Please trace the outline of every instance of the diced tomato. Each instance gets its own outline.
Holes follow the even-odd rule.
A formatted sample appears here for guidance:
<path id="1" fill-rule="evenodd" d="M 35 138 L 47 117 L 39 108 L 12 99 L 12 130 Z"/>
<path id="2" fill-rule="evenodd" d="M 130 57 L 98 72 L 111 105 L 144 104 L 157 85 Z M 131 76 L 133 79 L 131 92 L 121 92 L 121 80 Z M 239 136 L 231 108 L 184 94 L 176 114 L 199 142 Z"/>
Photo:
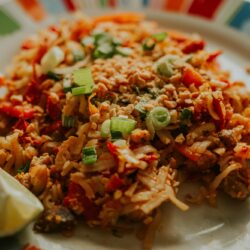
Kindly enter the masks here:
<path id="1" fill-rule="evenodd" d="M 9 116 L 17 118 L 21 118 L 25 120 L 28 119 L 32 119 L 34 116 L 34 110 L 33 108 L 29 108 L 22 106 L 19 105 L 13 106 L 13 104 L 9 102 L 2 102 L 0 108 L 0 112 L 7 114 Z"/>
<path id="2" fill-rule="evenodd" d="M 53 96 L 49 96 L 47 97 L 47 101 L 46 108 L 47 112 L 51 119 L 56 120 L 60 119 L 62 111 L 61 110 L 60 104 L 59 101 L 58 101 L 51 97 Z"/>
<path id="3" fill-rule="evenodd" d="M 206 60 L 206 61 L 210 63 L 211 62 L 213 62 L 220 54 L 221 56 L 222 51 L 218 50 L 216 51 L 215 51 L 209 54 Z"/>
<path id="4" fill-rule="evenodd" d="M 70 182 L 69 185 L 67 194 L 63 201 L 64 206 L 69 208 L 73 210 L 74 212 L 74 208 L 82 208 L 83 210 L 83 214 L 85 218 L 87 221 L 96 219 L 98 215 L 100 210 L 94 203 L 94 202 L 87 198 L 85 192 L 81 187 L 81 186 L 73 182 Z"/>
<path id="5" fill-rule="evenodd" d="M 24 50 L 30 50 L 28 49 L 34 48 L 35 44 L 33 40 L 29 39 L 26 40 L 22 43 L 21 48 Z"/>
<path id="6" fill-rule="evenodd" d="M 191 151 L 186 145 L 175 144 L 175 148 L 184 156 L 189 159 L 193 161 L 199 161 L 201 158 L 202 157 L 201 154 Z"/>
<path id="7" fill-rule="evenodd" d="M 42 94 L 40 86 L 37 81 L 32 81 L 28 84 L 25 95 L 24 96 L 26 101 L 30 103 L 35 104 L 39 103 L 41 95 Z"/>
<path id="8" fill-rule="evenodd" d="M 188 54 L 189 53 L 193 53 L 199 51 L 197 50 L 201 50 L 204 49 L 205 45 L 205 42 L 202 40 L 194 40 L 192 41 L 188 41 L 184 46 L 182 50 L 183 52 Z"/>
<path id="9" fill-rule="evenodd" d="M 19 119 L 15 124 L 13 127 L 13 129 L 17 129 L 22 131 L 26 131 L 27 126 L 28 128 L 29 123 L 26 121 L 22 119 Z"/>
<path id="10" fill-rule="evenodd" d="M 204 80 L 202 76 L 194 69 L 189 67 L 185 67 L 187 68 L 184 68 L 182 79 L 183 83 L 188 87 L 192 84 L 193 84 L 197 87 L 201 86 L 203 84 Z"/>
<path id="11" fill-rule="evenodd" d="M 113 156 L 117 156 L 117 146 L 115 145 L 111 142 L 107 142 L 107 147 L 110 152 Z"/>
<path id="12" fill-rule="evenodd" d="M 122 187 L 125 183 L 123 179 L 121 179 L 117 174 L 113 174 L 115 175 L 112 175 L 109 181 L 106 186 L 106 191 L 109 192 L 113 192 L 118 189 Z"/>
<path id="13" fill-rule="evenodd" d="M 151 163 L 156 160 L 158 160 L 159 157 L 157 157 L 159 156 L 153 153 L 151 154 L 149 154 L 142 158 L 144 159 L 141 160 L 148 162 L 146 163 Z"/>

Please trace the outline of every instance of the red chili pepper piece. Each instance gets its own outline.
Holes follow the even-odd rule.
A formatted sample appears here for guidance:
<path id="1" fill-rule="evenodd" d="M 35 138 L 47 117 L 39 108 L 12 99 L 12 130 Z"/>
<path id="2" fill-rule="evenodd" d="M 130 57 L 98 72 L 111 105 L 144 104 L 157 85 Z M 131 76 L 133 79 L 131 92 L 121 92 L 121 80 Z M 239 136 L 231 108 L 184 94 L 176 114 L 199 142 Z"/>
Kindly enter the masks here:
<path id="1" fill-rule="evenodd" d="M 41 91 L 40 85 L 36 82 L 38 81 L 32 81 L 28 84 L 25 95 L 23 96 L 25 96 L 25 100 L 30 103 L 35 104 L 39 103 L 41 96 L 42 92 Z"/>
<path id="2" fill-rule="evenodd" d="M 113 192 L 118 189 L 122 187 L 125 183 L 123 179 L 121 179 L 118 175 L 114 174 L 114 176 L 113 174 L 106 186 L 106 191 L 109 192 Z"/>
<path id="3" fill-rule="evenodd" d="M 159 158 L 158 157 L 157 155 L 152 153 L 153 154 L 149 154 L 145 156 L 142 160 L 146 161 L 147 163 L 151 163 Z"/>
<path id="4" fill-rule="evenodd" d="M 235 156 L 245 159 L 249 159 L 250 157 L 250 148 L 248 146 L 244 145 L 240 148 L 240 150 L 235 153 Z"/>
<path id="5" fill-rule="evenodd" d="M 188 87 L 192 84 L 193 84 L 197 87 L 201 86 L 203 84 L 204 80 L 202 76 L 196 71 L 192 68 L 186 67 L 183 72 L 183 76 L 182 80 L 184 84 Z"/>
<path id="6" fill-rule="evenodd" d="M 0 107 L 0 112 L 7 114 L 9 116 L 17 118 L 21 118 L 25 120 L 28 119 L 32 119 L 34 116 L 34 110 L 33 108 L 29 108 L 22 106 L 16 105 L 18 106 L 13 106 L 13 104 L 8 102 L 3 102 Z"/>
<path id="7" fill-rule="evenodd" d="M 90 28 L 86 26 L 86 23 L 79 20 L 73 28 L 72 26 L 71 35 L 71 39 L 74 40 L 78 41 L 85 36 L 89 34 L 90 30 Z"/>
<path id="8" fill-rule="evenodd" d="M 41 134 L 50 134 L 56 131 L 61 129 L 62 128 L 62 124 L 61 120 L 60 120 L 53 122 L 53 124 L 50 124 L 42 129 Z"/>
<path id="9" fill-rule="evenodd" d="M 70 182 L 69 185 L 67 194 L 63 201 L 64 206 L 69 208 L 73 210 L 74 212 L 74 208 L 82 208 L 83 210 L 83 214 L 86 220 L 92 220 L 96 219 L 98 215 L 100 210 L 94 203 L 94 202 L 87 198 L 85 192 L 81 187 L 81 186 L 73 182 Z"/>
<path id="10" fill-rule="evenodd" d="M 194 40 L 192 41 L 188 41 L 185 45 L 182 50 L 183 52 L 188 54 L 189 53 L 193 53 L 199 51 L 197 50 L 201 50 L 204 49 L 205 45 L 205 42 L 202 40 Z"/>
<path id="11" fill-rule="evenodd" d="M 193 152 L 186 146 L 184 145 L 175 144 L 175 148 L 183 155 L 187 158 L 193 161 L 197 161 L 196 162 L 200 160 L 202 156 L 199 153 Z"/>
<path id="12" fill-rule="evenodd" d="M 49 25 L 49 30 L 57 34 L 60 34 L 60 29 L 55 25 L 51 25 L 50 27 Z"/>
<path id="13" fill-rule="evenodd" d="M 44 56 L 48 49 L 48 46 L 46 44 L 42 44 L 39 48 L 35 56 L 34 57 L 33 62 L 36 63 L 40 63 L 41 60 L 43 56 Z"/>
<path id="14" fill-rule="evenodd" d="M 215 51 L 209 54 L 206 60 L 208 62 L 213 62 L 218 56 L 222 54 L 222 51 L 218 50 L 216 51 Z"/>
<path id="15" fill-rule="evenodd" d="M 15 124 L 13 127 L 13 129 L 17 129 L 22 131 L 26 131 L 27 126 L 28 128 L 29 123 L 22 119 L 19 119 Z"/>
<path id="16" fill-rule="evenodd" d="M 117 156 L 117 146 L 115 145 L 111 142 L 107 142 L 107 147 L 110 152 L 112 155 Z"/>
<path id="17" fill-rule="evenodd" d="M 60 119 L 62 111 L 61 113 L 61 110 L 59 101 L 58 101 L 51 97 L 53 96 L 48 96 L 47 98 L 47 102 L 46 106 L 47 112 L 51 119 L 56 120 Z"/>
<path id="18" fill-rule="evenodd" d="M 221 129 L 225 128 L 226 121 L 225 116 L 226 115 L 225 110 L 223 113 L 222 107 L 223 103 L 222 105 L 222 100 L 218 98 L 213 98 L 213 106 L 215 111 L 216 109 L 216 112 L 218 115 L 220 119 L 219 122 L 219 128 Z"/>
<path id="19" fill-rule="evenodd" d="M 30 40 L 32 39 L 28 39 L 26 40 L 22 43 L 21 47 L 23 50 L 27 50 L 33 48 L 34 48 L 35 44 L 34 41 Z"/>

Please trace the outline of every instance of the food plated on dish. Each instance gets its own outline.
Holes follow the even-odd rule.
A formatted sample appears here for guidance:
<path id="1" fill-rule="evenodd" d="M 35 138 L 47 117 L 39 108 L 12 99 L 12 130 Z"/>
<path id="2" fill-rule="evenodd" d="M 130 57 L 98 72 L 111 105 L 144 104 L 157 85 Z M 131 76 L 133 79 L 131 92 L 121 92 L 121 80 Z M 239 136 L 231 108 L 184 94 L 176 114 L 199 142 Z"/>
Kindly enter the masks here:
<path id="1" fill-rule="evenodd" d="M 131 13 L 93 18 L 79 18 L 75 20 L 63 20 L 60 24 L 51 26 L 24 41 L 6 76 L 1 78 L 1 84 L 10 90 L 0 103 L 1 119 L 1 167 L 12 175 L 40 199 L 46 209 L 33 228 L 39 232 L 49 232 L 62 231 L 69 234 L 78 221 L 84 221 L 91 226 L 116 228 L 124 221 L 138 221 L 148 226 L 144 238 L 149 238 L 159 221 L 159 208 L 165 202 L 171 202 L 183 211 L 193 208 L 189 204 L 207 202 L 212 205 L 216 204 L 217 191 L 221 190 L 233 198 L 243 200 L 249 196 L 250 174 L 247 160 L 250 156 L 249 139 L 250 112 L 249 105 L 249 93 L 243 82 L 231 82 L 229 73 L 221 69 L 217 61 L 221 51 L 205 51 L 205 42 L 200 36 L 187 34 L 161 28 L 155 22 L 145 21 L 141 15 Z M 187 194 L 185 201 L 178 198 L 178 191 L 184 183 L 191 180 L 201 185 L 195 194 Z"/>

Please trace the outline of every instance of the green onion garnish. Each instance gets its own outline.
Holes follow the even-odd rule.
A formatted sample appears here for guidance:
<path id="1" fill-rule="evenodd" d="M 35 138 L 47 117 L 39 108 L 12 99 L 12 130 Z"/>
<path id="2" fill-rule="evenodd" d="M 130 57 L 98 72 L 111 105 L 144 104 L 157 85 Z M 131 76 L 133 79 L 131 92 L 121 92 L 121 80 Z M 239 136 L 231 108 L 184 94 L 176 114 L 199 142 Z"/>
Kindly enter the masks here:
<path id="1" fill-rule="evenodd" d="M 157 73 L 164 76 L 169 77 L 171 77 L 173 74 L 173 69 L 171 64 L 166 60 L 164 61 L 162 61 L 158 63 L 157 68 Z"/>
<path id="2" fill-rule="evenodd" d="M 76 117 L 72 116 L 68 116 L 62 115 L 62 126 L 65 127 L 70 128 L 75 126 L 76 121 Z"/>
<path id="3" fill-rule="evenodd" d="M 123 136 L 121 132 L 119 131 L 111 131 L 111 140 L 114 141 L 118 140 L 123 138 Z"/>
<path id="4" fill-rule="evenodd" d="M 146 38 L 143 43 L 142 46 L 143 50 L 145 51 L 149 51 L 153 50 L 156 44 L 154 39 L 149 37 L 150 38 Z"/>
<path id="5" fill-rule="evenodd" d="M 26 164 L 18 168 L 17 173 L 27 173 L 30 167 L 30 162 L 27 162 Z"/>
<path id="6" fill-rule="evenodd" d="M 88 36 L 84 37 L 81 41 L 81 44 L 84 46 L 88 46 L 94 44 L 94 37 Z"/>
<path id="7" fill-rule="evenodd" d="M 73 81 L 76 85 L 80 86 L 93 85 L 94 83 L 94 81 L 92 77 L 91 69 L 87 67 L 85 68 L 79 69 L 74 71 L 73 74 Z"/>
<path id="8" fill-rule="evenodd" d="M 80 50 L 76 50 L 78 51 L 73 51 L 73 58 L 74 62 L 77 62 L 83 60 L 85 56 L 84 52 Z"/>
<path id="9" fill-rule="evenodd" d="M 185 108 L 181 110 L 180 119 L 183 120 L 190 120 L 191 119 L 193 114 L 191 110 L 187 108 Z"/>
<path id="10" fill-rule="evenodd" d="M 112 44 L 113 40 L 112 36 L 110 34 L 103 32 L 104 33 L 100 33 L 94 34 L 94 43 L 96 46 L 101 45 L 105 43 L 109 43 Z"/>
<path id="11" fill-rule="evenodd" d="M 84 164 L 86 164 L 86 165 L 95 163 L 97 160 L 97 155 L 95 147 L 84 147 L 82 151 L 83 155 L 82 159 Z"/>
<path id="12" fill-rule="evenodd" d="M 112 42 L 113 45 L 115 46 L 119 46 L 123 43 L 120 41 L 121 40 L 115 37 L 113 37 Z"/>
<path id="13" fill-rule="evenodd" d="M 115 51 L 114 45 L 113 47 L 110 43 L 103 43 L 94 50 L 93 55 L 94 58 L 109 58 L 113 56 Z"/>
<path id="14" fill-rule="evenodd" d="M 104 138 L 109 136 L 110 134 L 110 126 L 111 122 L 109 118 L 108 120 L 106 120 L 102 123 L 101 128 L 101 136 L 104 137 Z"/>
<path id="15" fill-rule="evenodd" d="M 146 103 L 145 101 L 141 101 L 135 105 L 135 110 L 139 112 L 140 114 L 141 119 L 143 119 L 143 121 L 146 117 L 147 112 L 146 111 L 144 108 L 144 106 Z"/>
<path id="16" fill-rule="evenodd" d="M 72 87 L 72 82 L 69 76 L 65 76 L 62 83 L 63 83 L 63 88 L 65 93 L 70 92 Z"/>
<path id="17" fill-rule="evenodd" d="M 131 131 L 135 128 L 136 124 L 136 121 L 134 120 L 122 117 L 112 117 L 111 120 L 110 128 L 111 132 L 118 131 L 122 132 L 121 133 L 126 135 L 127 134 L 131 133 Z"/>
<path id="18" fill-rule="evenodd" d="M 153 124 L 152 117 L 148 114 L 146 117 L 146 124 L 147 128 L 151 135 L 151 139 L 153 139 L 155 134 L 155 129 Z"/>
<path id="19" fill-rule="evenodd" d="M 161 129 L 167 126 L 170 122 L 170 116 L 169 112 L 166 108 L 162 107 L 154 107 L 150 112 L 147 118 L 151 120 L 153 125 L 155 129 L 156 130 Z"/>
<path id="20" fill-rule="evenodd" d="M 91 86 L 82 86 L 78 87 L 75 87 L 71 89 L 71 91 L 74 96 L 87 94 L 91 94 L 92 92 L 93 87 Z"/>
<path id="21" fill-rule="evenodd" d="M 166 36 L 167 38 L 167 33 L 165 32 L 160 32 L 162 33 L 157 33 L 150 36 L 153 38 L 158 42 L 160 42 L 164 40 L 165 40 Z"/>
<path id="22" fill-rule="evenodd" d="M 49 79 L 53 79 L 53 80 L 57 81 L 61 80 L 61 76 L 60 75 L 55 73 L 51 71 L 48 71 L 47 76 Z"/>
<path id="23" fill-rule="evenodd" d="M 130 48 L 126 47 L 117 47 L 116 50 L 117 53 L 123 56 L 128 56 L 132 54 L 133 52 L 134 51 Z"/>

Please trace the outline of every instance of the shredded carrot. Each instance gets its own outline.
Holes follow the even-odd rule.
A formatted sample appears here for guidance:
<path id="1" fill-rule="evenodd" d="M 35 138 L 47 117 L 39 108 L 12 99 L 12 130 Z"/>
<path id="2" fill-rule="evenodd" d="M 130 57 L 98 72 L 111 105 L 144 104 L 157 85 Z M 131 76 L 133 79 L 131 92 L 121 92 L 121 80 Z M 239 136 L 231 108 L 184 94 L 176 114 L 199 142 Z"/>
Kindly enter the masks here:
<path id="1" fill-rule="evenodd" d="M 120 13 L 108 15 L 99 16 L 94 18 L 94 25 L 95 25 L 101 22 L 114 22 L 123 24 L 124 23 L 135 23 L 140 22 L 143 18 L 144 20 L 144 15 L 142 14 L 136 13 L 127 12 L 123 13 Z"/>

